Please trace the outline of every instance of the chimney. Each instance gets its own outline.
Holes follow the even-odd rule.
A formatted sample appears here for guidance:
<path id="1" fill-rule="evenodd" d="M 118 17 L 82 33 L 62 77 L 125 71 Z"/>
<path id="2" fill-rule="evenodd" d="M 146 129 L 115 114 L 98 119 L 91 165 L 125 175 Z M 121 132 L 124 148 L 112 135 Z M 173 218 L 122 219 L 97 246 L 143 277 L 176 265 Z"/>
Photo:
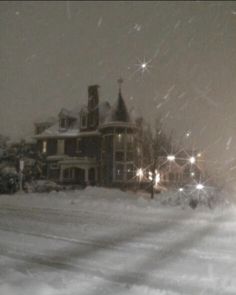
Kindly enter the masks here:
<path id="1" fill-rule="evenodd" d="M 99 93 L 98 91 L 99 85 L 92 85 L 88 87 L 88 129 L 93 130 L 97 129 L 99 122 L 99 106 L 98 108 L 99 102 Z"/>

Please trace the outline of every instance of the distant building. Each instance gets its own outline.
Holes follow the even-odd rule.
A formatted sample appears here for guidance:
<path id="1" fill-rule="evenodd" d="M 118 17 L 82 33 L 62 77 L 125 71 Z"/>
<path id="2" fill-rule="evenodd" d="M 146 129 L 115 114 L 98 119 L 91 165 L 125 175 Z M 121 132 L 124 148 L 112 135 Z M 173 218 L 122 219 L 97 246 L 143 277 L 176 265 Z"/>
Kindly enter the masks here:
<path id="1" fill-rule="evenodd" d="M 158 162 L 159 166 L 158 169 L 160 173 L 160 179 L 161 183 L 167 187 L 169 186 L 182 185 L 189 184 L 193 182 L 198 182 L 205 178 L 206 173 L 204 157 L 204 154 L 198 151 L 191 151 L 183 150 L 176 154 L 173 160 L 168 160 L 168 156 L 164 157 L 159 157 Z"/>
<path id="2" fill-rule="evenodd" d="M 126 107 L 120 88 L 119 90 L 118 99 L 115 105 L 111 107 L 108 102 L 100 102 L 99 89 L 98 85 L 88 86 L 88 101 L 87 105 L 75 111 L 69 111 L 63 108 L 58 115 L 57 122 L 41 122 L 35 125 L 35 137 L 38 151 L 46 156 L 47 168 L 45 174 L 46 178 L 65 184 L 97 184 L 105 186 L 110 186 L 131 185 L 136 181 L 135 176 L 137 167 L 141 165 L 142 153 L 142 149 L 141 142 L 139 138 L 139 126 L 131 117 Z"/>

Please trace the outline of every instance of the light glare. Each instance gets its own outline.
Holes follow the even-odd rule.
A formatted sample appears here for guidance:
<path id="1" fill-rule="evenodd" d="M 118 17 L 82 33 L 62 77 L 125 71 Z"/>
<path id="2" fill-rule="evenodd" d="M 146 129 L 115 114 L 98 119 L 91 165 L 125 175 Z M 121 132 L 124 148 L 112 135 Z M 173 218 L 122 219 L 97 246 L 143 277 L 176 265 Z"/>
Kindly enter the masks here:
<path id="1" fill-rule="evenodd" d="M 194 157 L 190 157 L 189 160 L 190 163 L 193 164 L 196 162 L 196 158 Z"/>
<path id="2" fill-rule="evenodd" d="M 175 156 L 173 155 L 168 155 L 167 158 L 168 161 L 175 161 Z"/>
<path id="3" fill-rule="evenodd" d="M 199 190 L 203 190 L 204 189 L 204 185 L 200 183 L 196 185 L 196 189 Z"/>
<path id="4" fill-rule="evenodd" d="M 138 168 L 140 169 L 137 169 L 136 175 L 139 179 L 140 182 L 143 178 L 144 174 L 144 173 L 142 168 Z"/>

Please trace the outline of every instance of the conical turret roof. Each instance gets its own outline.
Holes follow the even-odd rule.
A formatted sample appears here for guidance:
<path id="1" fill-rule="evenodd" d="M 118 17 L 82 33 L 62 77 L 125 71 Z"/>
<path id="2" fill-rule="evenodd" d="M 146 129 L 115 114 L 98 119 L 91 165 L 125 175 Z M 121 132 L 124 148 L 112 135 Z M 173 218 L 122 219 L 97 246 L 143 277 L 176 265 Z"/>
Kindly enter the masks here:
<path id="1" fill-rule="evenodd" d="M 121 90 L 119 90 L 119 92 L 118 99 L 112 114 L 112 121 L 130 122 L 130 119 L 129 114 L 126 107 L 124 100 L 121 93 Z"/>

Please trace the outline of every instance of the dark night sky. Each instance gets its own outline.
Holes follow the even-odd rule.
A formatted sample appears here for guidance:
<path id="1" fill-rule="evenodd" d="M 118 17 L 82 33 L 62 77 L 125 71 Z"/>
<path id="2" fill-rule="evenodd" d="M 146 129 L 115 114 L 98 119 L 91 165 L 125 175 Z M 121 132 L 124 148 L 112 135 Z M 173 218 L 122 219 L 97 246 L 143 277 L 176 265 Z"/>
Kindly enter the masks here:
<path id="1" fill-rule="evenodd" d="M 110 2 L 27 2 L 0 2 L 0 119 L 1 133 L 8 134 L 14 138 L 31 134 L 33 129 L 33 121 L 41 117 L 56 116 L 61 107 L 72 108 L 87 100 L 87 86 L 94 83 L 101 85 L 101 100 L 115 101 L 117 97 L 117 80 L 121 75 L 124 79 L 123 94 L 129 108 L 134 107 L 148 120 L 152 121 L 161 114 L 168 130 L 173 129 L 176 139 L 183 138 L 187 131 L 191 129 L 191 137 L 185 140 L 195 143 L 197 147 L 204 148 L 208 146 L 215 159 L 226 160 L 236 156 L 235 138 L 236 117 L 236 3 L 232 2 Z M 143 61 L 148 62 L 148 70 L 144 72 L 139 68 Z"/>

